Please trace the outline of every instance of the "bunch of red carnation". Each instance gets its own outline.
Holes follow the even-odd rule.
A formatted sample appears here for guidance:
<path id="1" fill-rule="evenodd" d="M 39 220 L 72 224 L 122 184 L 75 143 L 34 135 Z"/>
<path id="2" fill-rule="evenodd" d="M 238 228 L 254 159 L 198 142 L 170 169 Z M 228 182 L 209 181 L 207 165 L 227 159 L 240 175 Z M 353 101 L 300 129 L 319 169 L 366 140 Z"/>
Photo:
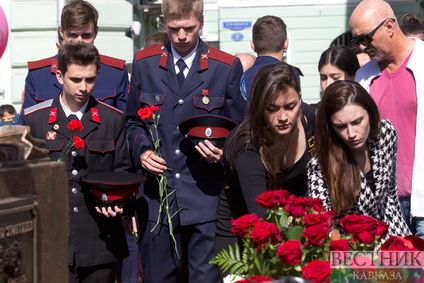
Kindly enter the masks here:
<path id="1" fill-rule="evenodd" d="M 329 256 L 330 250 L 337 251 L 348 251 L 360 246 L 373 249 L 388 232 L 388 225 L 382 222 L 366 216 L 351 215 L 338 220 L 346 235 L 341 239 L 332 241 L 329 236 L 334 226 L 336 213 L 332 211 L 325 211 L 321 200 L 293 196 L 284 190 L 266 191 L 255 200 L 267 209 L 264 219 L 258 217 L 254 214 L 248 214 L 232 221 L 232 232 L 242 239 L 243 245 L 239 263 L 234 265 L 245 265 L 245 280 L 236 281 L 240 283 L 247 282 L 263 282 L 255 281 L 258 275 L 262 278 L 277 279 L 288 275 L 299 276 L 315 282 L 330 282 L 330 265 Z M 220 265 L 219 254 L 213 262 Z M 237 271 L 232 273 L 239 275 Z M 229 268 L 227 263 L 224 267 Z"/>
<path id="2" fill-rule="evenodd" d="M 74 147 L 77 149 L 82 149 L 84 146 L 84 140 L 75 135 L 77 130 L 82 131 L 83 127 L 82 123 L 78 120 L 72 120 L 68 123 L 67 128 L 69 128 L 72 132 L 72 136 L 62 152 L 61 156 L 59 157 L 57 161 L 59 162 L 63 161 L 64 157 L 68 154 L 70 150 Z"/>

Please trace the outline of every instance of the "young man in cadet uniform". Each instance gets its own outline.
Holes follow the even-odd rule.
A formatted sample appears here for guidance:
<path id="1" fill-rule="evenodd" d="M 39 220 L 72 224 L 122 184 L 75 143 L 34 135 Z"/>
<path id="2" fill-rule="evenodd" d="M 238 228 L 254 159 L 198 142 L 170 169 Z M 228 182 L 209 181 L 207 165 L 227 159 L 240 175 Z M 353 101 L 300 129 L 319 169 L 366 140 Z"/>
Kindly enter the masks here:
<path id="1" fill-rule="evenodd" d="M 219 282 L 217 267 L 208 262 L 214 258 L 214 237 L 215 213 L 220 192 L 224 185 L 224 170 L 221 163 L 223 151 L 208 142 L 195 146 L 177 129 L 181 122 L 194 116 L 213 114 L 226 117 L 240 123 L 244 116 L 246 103 L 239 91 L 238 85 L 243 71 L 240 60 L 236 57 L 207 46 L 199 37 L 200 30 L 203 26 L 203 0 L 163 0 L 162 5 L 165 26 L 170 42 L 164 45 L 159 45 L 137 52 L 134 59 L 130 89 L 127 107 L 127 128 L 130 150 L 136 167 L 157 176 L 166 171 L 168 187 L 171 215 L 179 209 L 183 209 L 173 218 L 174 234 L 178 244 L 179 258 L 175 252 L 174 245 L 169 233 L 166 217 L 161 217 L 161 224 L 150 233 L 158 218 L 159 207 L 158 184 L 151 176 L 144 185 L 144 190 L 137 202 L 141 243 L 140 253 L 145 283 L 158 282 Z M 137 113 L 139 109 L 153 105 L 161 109 L 157 136 L 161 139 L 163 159 L 155 155 L 152 150 L 153 146 L 148 137 L 153 125 L 147 125 L 141 121 Z"/>
<path id="2" fill-rule="evenodd" d="M 61 46 L 58 55 L 58 68 L 56 72 L 57 80 L 63 87 L 63 91 L 54 98 L 25 109 L 23 116 L 23 123 L 30 126 L 32 136 L 46 141 L 51 160 L 56 162 L 66 149 L 66 146 L 72 137 L 72 131 L 67 126 L 72 119 L 77 119 L 81 121 L 83 127 L 81 131 L 76 130 L 76 136 L 84 140 L 84 146 L 80 149 L 74 147 L 63 158 L 67 168 L 68 177 L 69 207 L 69 215 L 70 229 L 68 247 L 69 282 L 114 282 L 116 261 L 128 255 L 128 249 L 122 222 L 120 215 L 124 211 L 117 207 L 100 210 L 95 204 L 93 195 L 87 188 L 81 185 L 80 178 L 91 172 L 97 172 L 130 171 L 131 165 L 126 139 L 125 119 L 121 111 L 96 100 L 92 96 L 101 60 L 97 50 L 92 44 L 80 42 Z"/>
<path id="3" fill-rule="evenodd" d="M 93 44 L 98 32 L 98 12 L 90 3 L 80 0 L 71 0 L 63 7 L 61 18 L 61 24 L 59 28 L 59 35 L 62 41 L 60 44 L 65 45 L 74 42 L 84 42 Z M 101 55 L 101 67 L 97 79 L 96 87 L 93 93 L 94 97 L 101 101 L 117 108 L 124 112 L 126 107 L 128 88 L 128 72 L 125 66 L 125 61 L 106 56 Z M 33 62 L 28 62 L 28 74 L 26 78 L 24 96 L 22 106 L 22 110 L 35 104 L 54 98 L 62 89 L 62 85 L 58 83 L 56 78 L 57 62 L 57 54 L 56 56 Z M 22 118 L 20 116 L 19 121 L 21 125 Z"/>

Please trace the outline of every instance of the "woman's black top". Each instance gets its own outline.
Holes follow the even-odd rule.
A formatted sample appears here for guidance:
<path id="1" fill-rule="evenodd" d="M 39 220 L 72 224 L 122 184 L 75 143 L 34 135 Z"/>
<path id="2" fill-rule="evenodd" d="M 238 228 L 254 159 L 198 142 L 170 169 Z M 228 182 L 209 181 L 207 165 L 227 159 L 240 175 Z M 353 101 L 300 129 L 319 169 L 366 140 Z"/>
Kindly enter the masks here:
<path id="1" fill-rule="evenodd" d="M 260 195 L 267 190 L 266 181 L 267 172 L 261 160 L 259 151 L 251 146 L 248 146 L 241 149 L 233 156 L 233 165 L 234 173 L 230 168 L 227 157 L 225 154 L 232 136 L 234 135 L 238 128 L 237 127 L 231 131 L 226 140 L 224 148 L 224 159 L 226 172 L 230 188 L 222 190 L 220 197 L 216 214 L 216 231 L 217 235 L 231 237 L 236 236 L 231 231 L 231 220 L 236 219 L 246 214 L 255 213 L 259 218 L 263 217 L 266 210 L 260 206 L 261 205 L 254 200 Z M 296 163 L 277 173 L 276 177 L 278 186 L 297 196 L 304 196 L 307 190 L 307 172 L 306 170 L 309 159 L 308 147 L 302 156 Z M 306 104 L 302 103 L 302 107 L 303 113 L 306 117 L 308 122 L 302 121 L 305 131 L 305 136 L 309 137 L 313 135 L 315 127 L 315 109 Z M 242 139 L 235 142 L 242 142 Z"/>

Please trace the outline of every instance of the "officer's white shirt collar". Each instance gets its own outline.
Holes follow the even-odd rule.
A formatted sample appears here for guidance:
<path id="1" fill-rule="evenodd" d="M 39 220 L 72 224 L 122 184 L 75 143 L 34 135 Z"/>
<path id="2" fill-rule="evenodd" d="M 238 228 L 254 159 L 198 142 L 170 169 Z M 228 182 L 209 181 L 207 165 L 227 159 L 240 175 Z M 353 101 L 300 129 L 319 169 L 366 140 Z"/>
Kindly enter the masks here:
<path id="1" fill-rule="evenodd" d="M 181 57 L 175 50 L 172 44 L 171 45 L 171 51 L 173 56 L 175 71 L 177 75 L 180 71 L 177 65 L 176 64 L 179 59 L 182 58 L 187 66 L 188 67 L 183 70 L 184 74 L 184 76 L 187 77 L 187 75 L 193 63 L 199 43 L 199 38 L 195 47 L 189 54 L 184 57 Z"/>
<path id="2" fill-rule="evenodd" d="M 60 104 L 66 116 L 67 117 L 72 114 L 76 115 L 77 116 L 79 120 L 81 120 L 84 113 L 88 105 L 89 100 L 88 98 L 86 102 L 81 108 L 81 109 L 76 112 L 73 112 L 68 109 L 63 103 L 61 97 L 62 99 L 63 91 L 61 94 L 60 100 L 59 98 Z"/>

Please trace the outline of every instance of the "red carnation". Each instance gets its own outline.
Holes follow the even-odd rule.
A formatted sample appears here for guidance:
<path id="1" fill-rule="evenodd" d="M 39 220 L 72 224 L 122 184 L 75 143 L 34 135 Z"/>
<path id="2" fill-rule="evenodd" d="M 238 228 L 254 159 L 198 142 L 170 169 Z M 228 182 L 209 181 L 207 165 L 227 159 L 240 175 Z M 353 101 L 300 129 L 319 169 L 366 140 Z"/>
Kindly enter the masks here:
<path id="1" fill-rule="evenodd" d="M 305 266 L 302 266 L 302 273 L 303 277 L 316 283 L 325 283 L 330 282 L 330 262 L 328 261 L 317 260 L 319 259 L 312 261 Z"/>
<path id="2" fill-rule="evenodd" d="M 252 226 L 255 226 L 258 221 L 258 217 L 254 214 L 246 214 L 237 219 L 233 220 L 231 220 L 232 226 L 231 232 L 236 234 L 238 237 L 242 238 L 246 236 Z"/>
<path id="3" fill-rule="evenodd" d="M 138 112 L 139 117 L 140 115 L 141 120 L 145 120 L 151 117 L 153 113 L 153 110 L 149 107 L 145 107 L 147 108 L 141 108 Z"/>
<path id="4" fill-rule="evenodd" d="M 330 251 L 349 251 L 350 249 L 348 243 L 349 242 L 345 239 L 340 239 L 338 240 L 334 240 L 330 242 Z"/>
<path id="5" fill-rule="evenodd" d="M 251 276 L 248 278 L 243 280 L 239 280 L 234 283 L 253 283 L 268 282 L 275 281 L 275 279 L 265 276 L 257 275 L 253 275 L 255 276 Z"/>
<path id="6" fill-rule="evenodd" d="M 74 131 L 78 129 L 80 132 L 83 128 L 82 123 L 78 120 L 71 120 L 67 126 L 67 127 L 73 131 Z"/>
<path id="7" fill-rule="evenodd" d="M 300 241 L 296 240 L 290 240 L 283 243 L 283 244 L 278 247 L 277 253 L 277 257 L 287 266 L 292 266 L 300 263 L 302 258 L 302 250 L 301 246 Z"/>
<path id="8" fill-rule="evenodd" d="M 258 221 L 254 227 L 253 228 L 250 234 L 250 238 L 257 243 L 261 245 L 264 245 L 270 241 L 271 241 L 272 244 L 276 244 L 280 242 L 281 242 L 282 238 L 279 230 L 276 225 L 277 224 L 267 222 L 265 221 Z"/>
<path id="9" fill-rule="evenodd" d="M 160 111 L 160 108 L 157 107 L 153 105 L 153 106 L 150 107 L 152 111 Z"/>
<path id="10" fill-rule="evenodd" d="M 302 233 L 304 237 L 308 240 L 308 244 L 310 244 L 314 246 L 323 246 L 328 239 L 329 235 L 330 227 L 326 225 L 315 225 L 305 229 Z"/>
<path id="11" fill-rule="evenodd" d="M 259 196 L 257 197 L 256 201 L 261 204 L 262 207 L 269 209 L 277 209 L 286 205 L 287 201 L 289 198 L 289 192 L 285 190 L 275 190 L 273 191 L 267 191 L 263 193 Z"/>
<path id="12" fill-rule="evenodd" d="M 288 213 L 295 218 L 302 217 L 307 213 L 307 210 L 305 204 L 305 198 L 301 197 L 298 197 L 291 195 L 284 210 Z"/>
<path id="13" fill-rule="evenodd" d="M 78 149 L 82 149 L 84 145 L 84 140 L 76 136 L 73 137 L 74 146 Z"/>

